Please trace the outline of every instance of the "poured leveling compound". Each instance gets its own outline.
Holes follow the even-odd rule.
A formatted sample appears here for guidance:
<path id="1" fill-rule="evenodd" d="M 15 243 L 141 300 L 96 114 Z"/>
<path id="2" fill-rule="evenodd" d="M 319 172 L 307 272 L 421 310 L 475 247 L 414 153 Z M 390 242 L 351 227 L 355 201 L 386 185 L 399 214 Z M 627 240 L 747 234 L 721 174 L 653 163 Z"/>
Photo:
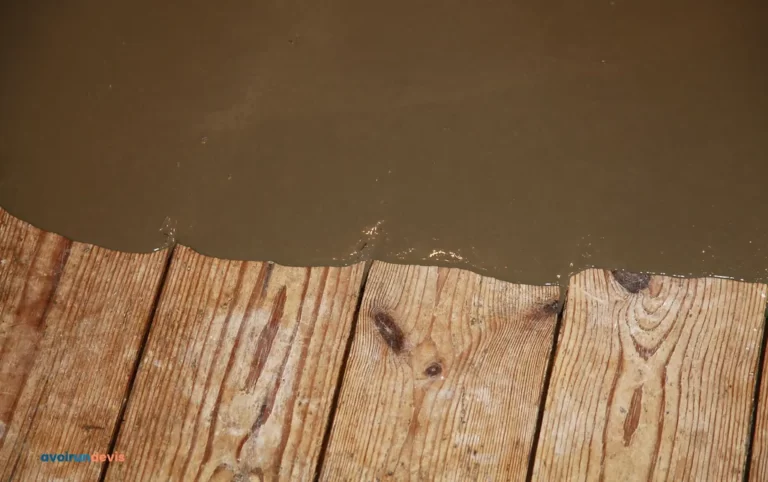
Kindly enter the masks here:
<path id="1" fill-rule="evenodd" d="M 546 284 L 588 265 L 685 275 L 713 274 L 760 281 L 768 278 L 768 200 L 764 187 L 768 174 L 768 82 L 765 2 L 590 0 L 583 2 L 332 1 L 120 2 L 77 0 L 73 2 L 4 2 L 0 15 L 0 205 L 28 222 L 73 238 L 121 250 L 147 251 L 160 247 L 170 236 L 211 256 L 269 260 L 291 265 L 342 264 L 369 258 L 421 264 L 450 264 L 507 280 Z"/>

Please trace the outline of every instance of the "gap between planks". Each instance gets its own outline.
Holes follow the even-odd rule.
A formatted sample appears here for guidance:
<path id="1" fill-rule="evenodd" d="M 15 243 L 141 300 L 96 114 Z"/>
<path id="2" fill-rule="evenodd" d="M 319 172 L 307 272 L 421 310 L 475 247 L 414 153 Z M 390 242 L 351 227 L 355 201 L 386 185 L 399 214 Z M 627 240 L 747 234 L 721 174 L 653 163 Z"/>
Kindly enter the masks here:
<path id="1" fill-rule="evenodd" d="M 127 406 L 134 387 L 139 367 L 145 351 L 149 334 L 156 315 L 158 305 L 165 288 L 167 276 L 176 247 L 175 244 L 167 248 L 169 252 L 161 275 L 159 287 L 152 302 L 149 320 L 144 332 L 131 373 L 127 391 L 120 409 L 115 427 L 106 454 L 114 454 L 115 447 L 123 422 Z M 107 472 L 111 462 L 109 460 L 102 464 L 98 480 L 102 482 L 105 480 Z"/>
<path id="2" fill-rule="evenodd" d="M 536 423 L 530 455 L 525 480 L 528 482 L 532 481 L 535 460 L 544 417 L 544 411 L 548 392 L 551 382 L 554 365 L 557 355 L 563 320 L 563 316 L 567 299 L 567 286 L 562 292 L 562 298 L 560 302 L 553 336 L 552 347 L 548 361 L 539 403 Z"/>
<path id="3" fill-rule="evenodd" d="M 366 261 L 358 297 L 356 301 L 356 306 L 351 324 L 350 332 L 347 338 L 339 376 L 336 386 L 326 427 L 318 457 L 318 461 L 313 479 L 314 482 L 318 481 L 321 473 L 325 458 L 333 424 L 336 415 L 341 389 L 343 383 L 353 339 L 357 328 L 360 310 L 368 279 L 373 260 Z"/>
<path id="4" fill-rule="evenodd" d="M 749 440 L 746 451 L 746 459 L 743 481 L 759 481 L 759 477 L 767 475 L 764 473 L 755 474 L 752 467 L 753 457 L 759 457 L 754 452 L 756 443 L 760 442 L 756 438 L 758 434 L 758 426 L 760 425 L 759 410 L 765 408 L 761 403 L 761 399 L 763 404 L 768 403 L 761 395 L 766 386 L 763 379 L 766 375 L 765 369 L 766 357 L 766 350 L 768 350 L 768 307 L 766 307 L 764 318 L 763 337 L 760 352 L 758 359 L 758 366 L 756 374 L 756 381 L 753 394 L 749 433 Z M 764 468 L 758 465 L 755 469 L 760 470 Z M 765 431 L 765 426 L 760 428 Z M 762 459 L 756 462 L 760 463 Z"/>

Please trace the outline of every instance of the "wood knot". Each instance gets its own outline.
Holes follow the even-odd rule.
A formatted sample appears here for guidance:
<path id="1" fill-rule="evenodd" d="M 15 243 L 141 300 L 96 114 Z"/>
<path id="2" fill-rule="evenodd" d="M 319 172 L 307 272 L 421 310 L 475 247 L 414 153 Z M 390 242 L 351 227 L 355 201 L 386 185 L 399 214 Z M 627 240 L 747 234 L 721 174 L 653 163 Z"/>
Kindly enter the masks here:
<path id="1" fill-rule="evenodd" d="M 375 310 L 372 315 L 374 323 L 379 333 L 389 347 L 397 354 L 401 353 L 404 348 L 404 334 L 391 315 L 381 310 Z"/>
<path id="2" fill-rule="evenodd" d="M 558 298 L 548 302 L 542 304 L 540 308 L 541 312 L 546 315 L 558 315 L 561 310 L 561 304 L 559 298 Z"/>
<path id="3" fill-rule="evenodd" d="M 526 327 L 527 329 L 538 330 L 547 330 L 552 326 L 562 309 L 562 305 L 558 297 L 555 299 L 538 301 L 538 302 L 530 307 L 526 315 L 527 322 Z"/>
<path id="4" fill-rule="evenodd" d="M 440 363 L 435 362 L 426 367 L 424 372 L 428 377 L 433 378 L 440 376 L 442 373 L 443 369 Z"/>
<path id="5" fill-rule="evenodd" d="M 612 274 L 614 278 L 624 289 L 630 293 L 637 294 L 642 290 L 647 288 L 650 282 L 651 276 L 650 274 L 642 273 L 634 273 L 625 271 L 613 270 Z"/>

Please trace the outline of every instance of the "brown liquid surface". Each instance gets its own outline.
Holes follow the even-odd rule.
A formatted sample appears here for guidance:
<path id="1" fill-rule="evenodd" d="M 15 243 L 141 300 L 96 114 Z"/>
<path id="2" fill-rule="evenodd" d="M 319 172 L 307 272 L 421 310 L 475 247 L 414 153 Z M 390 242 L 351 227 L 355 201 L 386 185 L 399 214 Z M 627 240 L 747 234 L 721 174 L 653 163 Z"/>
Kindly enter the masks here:
<path id="1" fill-rule="evenodd" d="M 768 279 L 768 63 L 768 18 L 765 3 L 757 0 L 445 1 L 265 1 L 107 2 L 91 0 L 60 2 L 38 0 L 0 5 L 0 205 L 31 223 L 76 239 L 123 250 L 148 251 L 164 244 L 160 228 L 175 228 L 175 239 L 211 256 L 269 260 L 292 265 L 343 264 L 363 259 L 458 266 L 511 281 L 545 284 L 587 266 L 693 275 L 712 274 L 755 280 Z"/>

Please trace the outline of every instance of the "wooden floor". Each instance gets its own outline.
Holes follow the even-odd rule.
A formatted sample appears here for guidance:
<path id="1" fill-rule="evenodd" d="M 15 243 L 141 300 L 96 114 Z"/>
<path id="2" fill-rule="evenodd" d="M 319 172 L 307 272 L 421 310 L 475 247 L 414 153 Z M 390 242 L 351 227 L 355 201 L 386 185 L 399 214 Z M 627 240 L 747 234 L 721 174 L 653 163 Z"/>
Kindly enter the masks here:
<path id="1" fill-rule="evenodd" d="M 0 480 L 216 481 L 275 480 L 371 481 L 400 480 L 621 480 L 768 480 L 768 380 L 761 383 L 767 286 L 722 279 L 684 279 L 591 269 L 571 277 L 565 306 L 560 306 L 558 288 L 510 284 L 457 269 L 369 263 L 340 268 L 297 268 L 259 262 L 228 261 L 202 256 L 183 246 L 150 254 L 120 253 L 75 242 L 35 229 L 0 210 Z M 91 461 L 44 461 L 61 455 L 90 454 Z"/>

